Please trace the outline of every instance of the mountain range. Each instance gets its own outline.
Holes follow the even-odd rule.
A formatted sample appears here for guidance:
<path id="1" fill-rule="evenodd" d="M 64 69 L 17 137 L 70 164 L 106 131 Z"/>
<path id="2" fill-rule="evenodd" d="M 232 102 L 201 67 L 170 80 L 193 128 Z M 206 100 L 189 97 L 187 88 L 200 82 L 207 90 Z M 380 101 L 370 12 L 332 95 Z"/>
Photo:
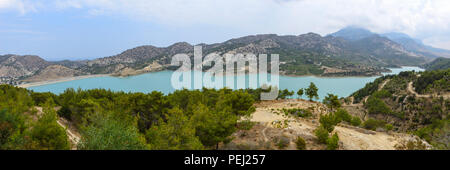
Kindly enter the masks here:
<path id="1" fill-rule="evenodd" d="M 270 34 L 254 35 L 231 39 L 222 43 L 206 44 L 197 44 L 202 46 L 204 55 L 214 52 L 220 54 L 229 53 L 280 54 L 280 73 L 287 75 L 350 76 L 369 76 L 378 75 L 388 67 L 411 66 L 420 66 L 439 57 L 450 57 L 450 51 L 427 46 L 405 34 L 397 33 L 377 34 L 365 29 L 354 27 L 347 27 L 324 37 L 314 33 L 298 35 L 282 35 Z M 29 82 L 81 75 L 100 74 L 110 74 L 123 76 L 164 69 L 174 69 L 169 66 L 172 56 L 179 53 L 185 53 L 192 56 L 193 52 L 193 45 L 185 42 L 179 42 L 167 47 L 157 47 L 149 45 L 141 46 L 127 50 L 119 54 L 92 60 L 72 61 L 68 60 L 53 62 L 46 61 L 37 56 L 29 55 L 22 56 L 18 55 L 0 55 L 0 83 L 17 84 Z"/>
<path id="2" fill-rule="evenodd" d="M 369 37 L 375 36 L 379 36 L 388 38 L 388 39 L 401 45 L 407 50 L 429 58 L 450 57 L 450 50 L 441 49 L 432 47 L 424 44 L 421 40 L 413 38 L 406 34 L 397 32 L 393 32 L 381 34 L 377 34 L 363 28 L 350 26 L 340 30 L 330 35 L 337 37 L 341 37 L 351 41 L 354 41 Z"/>

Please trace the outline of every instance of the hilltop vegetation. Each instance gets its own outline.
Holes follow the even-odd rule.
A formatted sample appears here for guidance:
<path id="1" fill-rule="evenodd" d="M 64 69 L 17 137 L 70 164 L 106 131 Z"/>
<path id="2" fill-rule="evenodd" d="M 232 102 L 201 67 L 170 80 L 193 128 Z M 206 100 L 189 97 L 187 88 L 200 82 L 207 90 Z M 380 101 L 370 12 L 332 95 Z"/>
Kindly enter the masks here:
<path id="1" fill-rule="evenodd" d="M 376 79 L 373 84 L 371 82 L 351 96 L 355 98 L 354 105 L 361 101 L 368 118 L 372 119 L 368 127 L 374 129 L 391 129 L 401 132 L 411 132 L 426 140 L 436 148 L 441 149 L 449 149 L 450 121 L 449 117 L 450 95 L 450 69 L 444 70 L 427 71 L 418 73 L 414 72 L 403 72 L 395 76 L 386 76 Z M 384 86 L 380 85 L 384 82 Z"/>
<path id="2" fill-rule="evenodd" d="M 58 115 L 69 120 L 80 132 L 82 137 L 78 149 L 210 149 L 215 148 L 218 143 L 229 141 L 229 136 L 236 130 L 237 120 L 252 113 L 254 109 L 252 105 L 259 94 L 262 90 L 241 90 L 235 91 L 228 89 L 215 90 L 211 89 L 196 90 L 192 91 L 186 90 L 180 90 L 168 95 L 157 92 L 147 94 L 141 93 L 134 93 L 114 92 L 102 89 L 86 90 L 67 89 L 64 93 L 57 95 L 49 93 L 36 93 L 27 90 L 6 85 L 1 85 L 0 101 L 0 113 L 1 149 L 69 149 L 68 139 L 64 129 L 56 123 Z M 44 106 L 44 115 L 36 115 L 36 105 Z M 45 98 L 46 102 L 42 103 Z"/>
<path id="3" fill-rule="evenodd" d="M 445 69 L 443 70 L 450 68 L 450 58 L 446 58 L 440 57 L 442 58 L 438 58 L 429 63 L 423 65 L 424 68 L 428 70 L 434 70 Z"/>
<path id="4" fill-rule="evenodd" d="M 39 115 L 34 107 L 34 102 L 30 92 L 25 89 L 17 88 L 6 85 L 0 85 L 0 149 L 6 149 L 23 150 L 21 149 L 32 150 L 38 149 L 47 150 L 54 150 L 69 149 L 70 145 L 64 128 L 59 126 L 56 121 L 57 115 L 53 108 L 54 104 L 52 99 L 50 97 L 44 105 L 43 113 Z"/>

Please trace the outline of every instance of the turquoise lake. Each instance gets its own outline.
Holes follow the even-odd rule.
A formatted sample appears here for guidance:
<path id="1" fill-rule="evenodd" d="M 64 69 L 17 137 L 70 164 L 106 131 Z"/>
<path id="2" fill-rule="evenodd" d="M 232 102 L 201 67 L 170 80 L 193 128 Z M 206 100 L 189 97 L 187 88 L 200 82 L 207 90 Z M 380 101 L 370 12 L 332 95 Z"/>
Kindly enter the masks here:
<path id="1" fill-rule="evenodd" d="M 65 89 L 70 88 L 92 89 L 99 88 L 109 89 L 114 91 L 137 92 L 143 92 L 145 93 L 153 91 L 159 91 L 167 94 L 172 92 L 175 90 L 171 84 L 171 79 L 173 71 L 163 71 L 159 72 L 148 73 L 124 78 L 107 76 L 103 77 L 95 77 L 63 82 L 30 87 L 28 89 L 38 92 L 50 92 L 58 94 L 64 92 Z M 353 77 L 331 78 L 309 76 L 301 77 L 279 76 L 279 83 L 280 89 L 287 89 L 296 91 L 300 88 L 307 88 L 311 82 L 315 83 L 319 90 L 319 100 L 322 100 L 327 93 L 331 93 L 339 96 L 340 97 L 345 97 L 365 86 L 365 84 L 374 80 L 379 77 Z M 413 70 L 418 71 L 423 71 L 423 69 L 416 67 L 404 67 L 400 68 L 393 68 L 391 73 L 384 73 L 384 75 L 391 74 L 397 74 L 402 71 L 409 71 Z M 234 76 L 235 79 L 240 76 Z"/>

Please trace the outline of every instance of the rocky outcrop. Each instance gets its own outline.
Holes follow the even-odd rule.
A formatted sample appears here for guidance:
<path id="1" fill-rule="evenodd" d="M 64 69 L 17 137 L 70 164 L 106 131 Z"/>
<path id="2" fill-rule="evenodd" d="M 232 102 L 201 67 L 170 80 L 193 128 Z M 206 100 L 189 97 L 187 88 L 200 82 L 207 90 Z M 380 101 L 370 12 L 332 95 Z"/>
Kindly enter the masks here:
<path id="1" fill-rule="evenodd" d="M 40 71 L 39 72 L 32 76 L 23 80 L 25 82 L 31 82 L 46 81 L 59 79 L 63 78 L 79 76 L 84 74 L 84 73 L 78 70 L 76 70 L 59 65 L 51 65 Z"/>
<path id="2" fill-rule="evenodd" d="M 32 75 L 39 70 L 44 68 L 51 64 L 37 56 L 31 55 L 26 55 L 22 56 L 18 55 L 3 55 L 5 56 L 0 56 L 0 77 L 21 77 L 28 76 Z"/>

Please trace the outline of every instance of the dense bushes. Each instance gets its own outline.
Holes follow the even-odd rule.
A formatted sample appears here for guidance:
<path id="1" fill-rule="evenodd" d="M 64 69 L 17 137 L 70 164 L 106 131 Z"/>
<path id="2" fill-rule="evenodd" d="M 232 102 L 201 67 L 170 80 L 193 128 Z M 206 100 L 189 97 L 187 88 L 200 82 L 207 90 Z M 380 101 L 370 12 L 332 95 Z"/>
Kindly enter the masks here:
<path id="1" fill-rule="evenodd" d="M 252 91 L 253 95 L 246 90 L 235 90 L 225 89 L 217 90 L 213 89 L 191 90 L 178 90 L 170 94 L 166 95 L 159 92 L 154 92 L 146 94 L 142 93 L 132 93 L 114 92 L 107 90 L 100 89 L 88 90 L 77 90 L 69 89 L 57 97 L 62 107 L 58 114 L 70 118 L 81 129 L 88 127 L 98 131 L 102 131 L 97 126 L 93 126 L 97 121 L 94 117 L 105 117 L 109 116 L 113 119 L 133 125 L 139 130 L 139 134 L 145 135 L 146 141 L 151 149 L 201 149 L 205 147 L 210 148 L 216 147 L 218 143 L 226 141 L 231 134 L 236 130 L 237 122 L 241 116 L 246 116 L 254 111 L 253 104 L 255 100 L 255 95 L 261 92 Z M 100 148 L 115 148 L 110 146 L 97 146 Z"/>
<path id="2" fill-rule="evenodd" d="M 364 105 L 368 110 L 368 113 L 371 114 L 384 114 L 386 115 L 392 113 L 391 109 L 379 98 L 372 96 L 370 97 L 369 97 L 367 101 Z"/>
<path id="3" fill-rule="evenodd" d="M 50 93 L 34 93 L 22 88 L 5 85 L 0 85 L 0 96 L 0 149 L 70 149 L 65 130 L 56 123 L 57 117 L 54 103 L 59 105 L 58 115 L 67 118 L 76 126 L 82 135 L 81 143 L 77 146 L 81 149 L 193 149 L 216 148 L 218 143 L 229 141 L 229 136 L 236 131 L 238 120 L 243 116 L 247 116 L 254 111 L 253 102 L 259 100 L 259 95 L 265 91 L 260 89 L 252 90 L 209 89 L 195 90 L 179 90 L 167 95 L 159 92 L 143 93 L 133 93 L 115 92 L 103 89 L 81 90 L 69 89 L 57 96 Z M 36 105 L 45 106 L 43 115 L 34 123 L 30 117 L 35 116 L 32 107 Z M 50 101 L 49 105 L 44 103 Z"/>
<path id="4" fill-rule="evenodd" d="M 370 118 L 371 119 L 366 120 L 363 124 L 363 127 L 370 130 L 376 130 L 378 128 L 385 128 L 385 126 L 386 122 L 381 120 L 378 120 Z"/>
<path id="5" fill-rule="evenodd" d="M 25 118 L 23 115 L 15 113 L 8 112 L 7 110 L 0 110 L 0 149 L 15 149 L 14 146 L 16 139 L 21 138 L 22 138 L 24 133 L 27 128 L 26 124 L 25 123 Z"/>
<path id="6" fill-rule="evenodd" d="M 32 91 L 31 96 L 33 100 L 35 105 L 39 106 L 43 106 L 48 99 L 53 99 L 51 100 L 56 101 L 56 97 L 57 97 L 55 94 L 48 92 L 41 93 L 33 92 Z"/>
<path id="7" fill-rule="evenodd" d="M 67 135 L 64 128 L 57 124 L 57 115 L 54 106 L 53 100 L 50 97 L 44 105 L 43 114 L 31 129 L 30 132 L 30 136 L 33 140 L 34 144 L 35 145 L 39 146 L 39 149 L 52 150 L 63 150 L 70 149 L 70 146 Z"/>
<path id="8" fill-rule="evenodd" d="M 34 123 L 29 116 L 25 114 L 16 113 L 12 113 L 6 110 L 0 111 L 0 149 L 12 149 L 19 150 L 23 149 L 44 150 L 54 150 L 69 149 L 70 147 L 65 130 L 57 124 L 56 119 L 56 114 L 54 110 L 50 107 L 46 107 L 42 116 Z"/>
<path id="9" fill-rule="evenodd" d="M 189 121 L 188 117 L 178 108 L 170 109 L 166 121 L 161 120 L 158 124 L 151 127 L 146 133 L 146 138 L 152 149 L 165 150 L 171 150 L 180 149 L 184 150 L 195 149 L 202 149 L 203 145 L 197 136 L 195 136 L 196 131 L 195 127 L 193 123 Z"/>
<path id="10" fill-rule="evenodd" d="M 385 76 L 378 78 L 373 81 L 375 82 L 367 83 L 365 86 L 365 87 L 357 91 L 350 95 L 354 97 L 354 103 L 359 103 L 364 97 L 368 96 L 377 91 L 381 83 L 386 79 L 390 77 L 391 76 Z"/>
<path id="11" fill-rule="evenodd" d="M 34 149 L 38 150 L 43 149 L 43 150 L 54 149 L 69 149 L 69 145 L 66 134 L 63 128 L 56 123 L 56 114 L 53 108 L 53 100 L 49 100 L 48 104 L 44 107 L 42 116 L 37 115 L 35 110 L 32 109 L 34 102 L 30 92 L 26 89 L 14 87 L 9 85 L 0 85 L 0 149 Z M 32 120 L 33 117 L 38 120 Z"/>
<path id="12" fill-rule="evenodd" d="M 25 89 L 21 88 L 17 88 L 13 86 L 9 85 L 0 85 L 0 109 L 6 109 L 11 113 L 20 113 L 20 114 L 30 110 L 31 106 L 35 105 L 34 104 L 33 100 L 31 97 L 31 92 Z"/>
<path id="13" fill-rule="evenodd" d="M 139 134 L 137 129 L 133 126 L 126 124 L 126 122 L 122 122 L 109 118 L 99 118 L 95 122 L 91 124 L 83 131 L 82 135 L 82 139 L 77 149 L 92 150 L 138 150 L 147 148 L 144 137 L 140 134 Z"/>
<path id="14" fill-rule="evenodd" d="M 450 134 L 450 118 L 446 117 L 448 118 L 440 120 L 438 119 L 434 119 L 431 124 L 418 129 L 418 130 L 414 131 L 414 134 L 425 140 L 431 144 L 438 149 L 450 149 L 450 138 L 448 138 L 448 134 Z"/>
<path id="15" fill-rule="evenodd" d="M 418 93 L 435 92 L 449 92 L 450 90 L 450 83 L 448 83 L 450 80 L 450 69 L 445 69 L 447 70 L 443 70 L 427 71 L 423 72 L 420 77 L 418 77 L 416 81 L 415 80 L 413 86 L 414 84 L 415 89 Z"/>

